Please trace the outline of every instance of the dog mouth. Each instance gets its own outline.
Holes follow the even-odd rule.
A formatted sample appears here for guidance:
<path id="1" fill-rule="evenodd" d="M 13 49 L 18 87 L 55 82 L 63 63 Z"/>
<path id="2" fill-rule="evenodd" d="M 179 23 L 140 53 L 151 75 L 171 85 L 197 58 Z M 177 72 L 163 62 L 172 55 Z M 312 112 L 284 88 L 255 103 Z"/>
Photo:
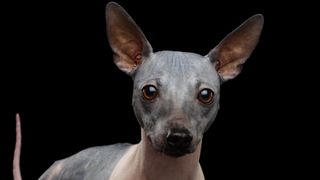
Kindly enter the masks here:
<path id="1" fill-rule="evenodd" d="M 190 146 L 186 147 L 171 147 L 170 145 L 166 145 L 163 150 L 163 153 L 169 156 L 178 158 L 179 157 L 189 154 L 194 152 Z"/>
<path id="2" fill-rule="evenodd" d="M 154 142 L 149 136 L 148 139 L 152 146 L 154 150 L 159 151 L 157 152 L 163 153 L 168 156 L 176 158 L 181 157 L 188 154 L 193 153 L 195 150 L 194 146 L 192 144 L 183 146 L 184 145 L 179 146 L 173 145 L 166 142 L 160 142 L 156 141 Z"/>

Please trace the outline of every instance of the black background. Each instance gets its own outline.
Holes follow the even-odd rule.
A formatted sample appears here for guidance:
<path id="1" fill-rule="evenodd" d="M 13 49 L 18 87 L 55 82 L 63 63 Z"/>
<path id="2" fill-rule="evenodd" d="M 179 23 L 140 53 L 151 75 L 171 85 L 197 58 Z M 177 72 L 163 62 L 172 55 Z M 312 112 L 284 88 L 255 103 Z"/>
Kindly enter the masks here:
<path id="1" fill-rule="evenodd" d="M 64 158 L 88 147 L 123 142 L 138 143 L 140 135 L 140 128 L 134 116 L 131 105 L 132 79 L 117 69 L 112 60 L 112 53 L 106 38 L 104 12 L 107 1 L 82 0 L 78 1 L 11 1 L 3 4 L 2 44 L 6 45 L 2 49 L 1 72 L 0 149 L 0 180 L 12 179 L 11 170 L 15 136 L 15 113 L 20 113 L 22 122 L 23 143 L 21 161 L 22 179 L 37 179 L 55 160 Z M 217 119 L 204 137 L 201 158 L 201 163 L 206 179 L 221 177 L 255 178 L 294 175 L 300 174 L 301 170 L 293 170 L 300 166 L 301 155 L 297 150 L 300 145 L 301 132 L 305 129 L 294 119 L 300 116 L 296 106 L 303 97 L 301 90 L 305 80 L 300 70 L 307 63 L 302 63 L 297 46 L 305 46 L 298 43 L 302 38 L 303 30 L 309 24 L 308 19 L 302 17 L 302 11 L 308 11 L 305 6 L 298 4 L 287 4 L 282 6 L 276 3 L 257 1 L 253 3 L 215 2 L 129 1 L 116 1 L 125 8 L 145 33 L 154 50 L 174 50 L 194 52 L 205 55 L 226 35 L 252 15 L 259 13 L 265 15 L 265 25 L 259 44 L 237 78 L 224 84 L 221 93 L 221 107 Z"/>

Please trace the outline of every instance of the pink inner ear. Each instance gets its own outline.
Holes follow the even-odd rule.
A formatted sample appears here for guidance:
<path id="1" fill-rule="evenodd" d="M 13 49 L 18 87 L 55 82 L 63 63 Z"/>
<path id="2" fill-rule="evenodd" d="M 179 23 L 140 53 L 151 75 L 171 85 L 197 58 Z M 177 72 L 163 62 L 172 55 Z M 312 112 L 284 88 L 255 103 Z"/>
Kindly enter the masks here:
<path id="1" fill-rule="evenodd" d="M 132 39 L 134 40 L 125 41 L 118 43 L 120 42 L 113 43 L 116 44 L 115 48 L 113 49 L 114 51 L 119 57 L 117 60 L 118 62 L 116 63 L 121 64 L 126 64 L 126 68 L 133 68 L 142 63 L 142 44 L 143 43 L 138 40 Z M 126 38 L 122 38 L 117 37 L 122 40 Z"/>
<path id="2" fill-rule="evenodd" d="M 217 60 L 215 65 L 215 69 L 219 72 L 218 70 L 220 69 L 221 64 L 219 60 Z"/>
<path id="3" fill-rule="evenodd" d="M 141 63 L 142 56 L 141 52 L 137 52 L 135 56 L 134 57 L 135 61 L 139 64 Z"/>
<path id="4" fill-rule="evenodd" d="M 136 67 L 142 63 L 142 53 L 139 51 L 137 52 L 131 57 L 133 62 L 132 65 L 133 63 L 133 67 Z"/>
<path id="5" fill-rule="evenodd" d="M 258 42 L 261 32 L 263 25 L 263 15 L 254 15 L 247 20 L 243 23 L 237 28 L 225 37 L 214 49 L 210 51 L 208 55 L 215 64 L 215 67 L 220 76 L 225 80 L 231 79 L 237 76 L 241 72 L 242 66 L 249 57 L 256 46 Z"/>
<path id="6" fill-rule="evenodd" d="M 152 52 L 152 48 L 141 30 L 125 10 L 120 6 L 115 3 L 109 3 L 106 10 L 107 30 L 108 38 L 110 45 L 112 49 L 115 54 L 115 59 L 114 60 L 116 64 L 121 70 L 127 72 L 125 73 L 131 74 L 142 62 L 142 57 L 147 56 Z"/>

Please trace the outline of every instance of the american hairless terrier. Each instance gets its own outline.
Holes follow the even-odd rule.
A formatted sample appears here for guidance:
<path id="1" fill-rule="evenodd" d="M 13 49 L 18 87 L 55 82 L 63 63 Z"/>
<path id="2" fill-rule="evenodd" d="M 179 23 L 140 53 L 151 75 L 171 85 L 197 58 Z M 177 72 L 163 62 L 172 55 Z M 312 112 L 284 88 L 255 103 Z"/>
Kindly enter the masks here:
<path id="1" fill-rule="evenodd" d="M 240 73 L 242 66 L 249 57 L 257 44 L 263 25 L 263 16 L 258 14 L 251 17 L 228 35 L 214 48 L 205 56 L 189 52 L 167 51 L 153 52 L 152 47 L 141 30 L 123 8 L 112 1 L 106 8 L 107 33 L 109 42 L 114 54 L 114 61 L 118 68 L 132 77 L 134 84 L 132 101 L 135 114 L 141 128 L 141 141 L 136 145 L 124 144 L 118 144 L 106 146 L 89 148 L 65 159 L 57 161 L 41 176 L 39 180 L 77 180 L 81 179 L 92 180 L 197 180 L 204 179 L 199 160 L 203 135 L 215 119 L 219 108 L 220 84 L 234 78 Z M 17 137 L 14 171 L 16 180 L 20 178 L 19 167 L 20 139 Z M 20 125 L 17 124 L 17 131 L 19 136 Z M 17 123 L 19 119 L 17 115 Z"/>

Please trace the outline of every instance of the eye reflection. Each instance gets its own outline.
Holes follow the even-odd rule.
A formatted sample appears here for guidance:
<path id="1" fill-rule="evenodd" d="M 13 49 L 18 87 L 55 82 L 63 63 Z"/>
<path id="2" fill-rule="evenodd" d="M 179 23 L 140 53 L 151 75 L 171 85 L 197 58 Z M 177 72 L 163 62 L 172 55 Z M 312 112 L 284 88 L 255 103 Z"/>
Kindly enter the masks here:
<path id="1" fill-rule="evenodd" d="M 214 99 L 213 96 L 214 98 L 214 92 L 211 90 L 207 88 L 205 88 L 201 90 L 198 95 L 198 100 L 202 103 L 208 105 L 212 103 Z"/>
<path id="2" fill-rule="evenodd" d="M 147 86 L 143 87 L 142 92 L 142 96 L 145 100 L 150 101 L 154 100 L 158 95 L 158 91 L 156 87 L 152 85 L 145 85 Z"/>

